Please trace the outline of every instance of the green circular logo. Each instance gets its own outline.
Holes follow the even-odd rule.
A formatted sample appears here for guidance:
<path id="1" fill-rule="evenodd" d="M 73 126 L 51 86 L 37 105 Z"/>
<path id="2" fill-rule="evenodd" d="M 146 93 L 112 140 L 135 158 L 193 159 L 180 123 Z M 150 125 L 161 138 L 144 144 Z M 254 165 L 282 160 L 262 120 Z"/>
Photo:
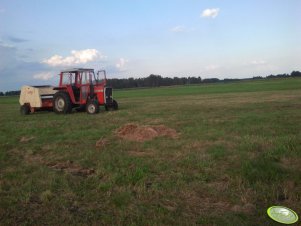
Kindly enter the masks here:
<path id="1" fill-rule="evenodd" d="M 273 206 L 269 208 L 268 207 L 267 213 L 269 217 L 276 221 L 280 223 L 287 224 L 292 224 L 297 222 L 298 220 L 298 215 L 292 210 L 286 207 L 280 206 Z"/>

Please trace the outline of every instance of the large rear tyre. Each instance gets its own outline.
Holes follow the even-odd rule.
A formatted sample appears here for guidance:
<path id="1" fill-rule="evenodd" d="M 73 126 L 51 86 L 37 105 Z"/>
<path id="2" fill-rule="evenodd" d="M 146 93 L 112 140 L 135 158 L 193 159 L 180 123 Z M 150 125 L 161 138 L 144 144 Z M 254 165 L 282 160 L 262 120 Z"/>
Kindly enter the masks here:
<path id="1" fill-rule="evenodd" d="M 30 108 L 28 104 L 25 104 L 21 106 L 20 109 L 20 113 L 23 115 L 29 115 L 30 113 Z"/>
<path id="2" fill-rule="evenodd" d="M 89 100 L 87 103 L 86 108 L 86 112 L 89 114 L 94 114 L 99 113 L 99 104 L 97 100 Z"/>
<path id="3" fill-rule="evenodd" d="M 65 92 L 58 92 L 54 95 L 53 102 L 53 106 L 54 112 L 56 112 L 58 114 L 66 114 L 71 113 L 72 109 L 72 104 L 69 95 Z"/>

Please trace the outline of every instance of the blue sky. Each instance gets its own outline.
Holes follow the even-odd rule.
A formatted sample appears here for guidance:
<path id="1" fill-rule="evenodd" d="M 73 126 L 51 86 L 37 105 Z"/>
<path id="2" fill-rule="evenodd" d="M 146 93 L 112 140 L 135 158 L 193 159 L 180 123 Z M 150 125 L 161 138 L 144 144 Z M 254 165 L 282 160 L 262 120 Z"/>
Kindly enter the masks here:
<path id="1" fill-rule="evenodd" d="M 200 76 L 204 78 L 214 77 L 221 78 L 242 78 L 281 73 L 289 73 L 294 70 L 301 70 L 301 0 L 257 0 L 241 1 L 227 0 L 128 0 L 119 1 L 87 0 L 42 0 L 0 0 L 0 91 L 14 90 L 25 84 L 56 84 L 58 80 L 57 75 L 61 69 L 73 67 L 92 67 L 96 69 L 107 69 L 109 77 L 119 78 L 130 77 L 145 77 L 151 74 L 159 74 L 163 76 Z"/>

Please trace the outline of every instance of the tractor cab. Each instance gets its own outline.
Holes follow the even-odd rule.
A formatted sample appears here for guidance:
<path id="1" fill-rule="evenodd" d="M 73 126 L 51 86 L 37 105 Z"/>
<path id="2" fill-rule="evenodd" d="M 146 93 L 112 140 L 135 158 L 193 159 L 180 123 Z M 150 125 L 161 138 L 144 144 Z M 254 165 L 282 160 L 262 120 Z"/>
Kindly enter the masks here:
<path id="1" fill-rule="evenodd" d="M 95 74 L 93 69 L 76 68 L 74 69 L 64 70 L 60 72 L 60 77 L 59 86 L 54 88 L 55 90 L 59 90 L 53 100 L 54 111 L 58 113 L 66 113 L 71 112 L 73 107 L 86 107 L 87 113 L 97 113 L 99 110 L 99 105 L 105 106 L 106 110 L 111 108 L 116 109 L 118 108 L 117 102 L 112 98 L 112 88 L 106 86 L 106 72 L 103 70 L 99 71 Z"/>
<path id="2" fill-rule="evenodd" d="M 106 84 L 106 80 L 105 73 L 102 75 L 105 77 L 100 77 L 100 75 L 95 76 L 94 71 L 93 69 L 73 69 L 69 70 L 61 71 L 60 76 L 60 80 L 59 87 L 55 88 L 59 90 L 64 90 L 68 91 L 69 94 L 71 99 L 74 104 L 85 104 L 87 100 L 88 97 L 92 98 L 95 94 L 95 89 L 96 87 L 100 88 L 104 88 Z"/>

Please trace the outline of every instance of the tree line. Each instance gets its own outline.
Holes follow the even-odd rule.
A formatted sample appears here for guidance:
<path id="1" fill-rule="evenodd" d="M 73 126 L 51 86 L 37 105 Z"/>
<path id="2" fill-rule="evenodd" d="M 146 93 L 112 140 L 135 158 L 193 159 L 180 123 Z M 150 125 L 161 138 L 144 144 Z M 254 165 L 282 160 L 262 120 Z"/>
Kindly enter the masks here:
<path id="1" fill-rule="evenodd" d="M 210 78 L 203 79 L 200 77 L 175 77 L 171 78 L 167 77 L 163 77 L 160 75 L 156 75 L 152 74 L 145 78 L 136 78 L 112 79 L 108 79 L 108 84 L 114 88 L 118 89 L 127 88 L 151 87 L 169 86 L 178 85 L 203 84 L 209 83 L 228 82 L 232 82 L 237 81 L 255 79 L 253 80 L 260 79 L 282 78 L 291 77 L 301 77 L 301 72 L 297 71 L 294 71 L 289 74 L 285 74 L 269 75 L 265 77 L 259 76 L 254 76 L 253 78 L 243 79 L 232 79 L 224 78 L 226 79 Z"/>
<path id="2" fill-rule="evenodd" d="M 147 77 L 143 78 L 128 78 L 118 79 L 116 78 L 112 79 L 108 79 L 107 84 L 111 86 L 116 89 L 130 88 L 155 87 L 166 86 L 181 85 L 200 84 L 226 82 L 230 82 L 246 80 L 270 79 L 275 78 L 301 77 L 301 71 L 294 71 L 289 74 L 285 74 L 269 75 L 265 77 L 259 76 L 254 76 L 253 78 L 243 79 L 230 79 L 224 78 L 226 79 L 210 78 L 203 79 L 200 77 L 172 77 L 174 78 L 167 77 L 163 77 L 160 75 L 156 75 L 152 74 Z M 0 92 L 0 96 L 7 96 L 20 95 L 20 90 L 15 91 Z"/>

